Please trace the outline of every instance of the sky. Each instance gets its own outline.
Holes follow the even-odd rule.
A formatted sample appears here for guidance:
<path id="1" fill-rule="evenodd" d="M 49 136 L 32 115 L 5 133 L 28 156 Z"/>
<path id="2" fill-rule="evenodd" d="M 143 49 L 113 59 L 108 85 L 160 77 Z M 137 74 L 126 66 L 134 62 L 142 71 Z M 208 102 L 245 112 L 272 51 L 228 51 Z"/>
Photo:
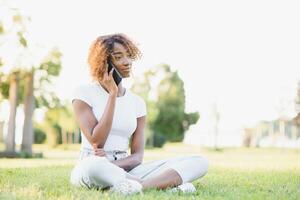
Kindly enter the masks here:
<path id="1" fill-rule="evenodd" d="M 294 104 L 297 88 L 297 83 L 300 79 L 300 1 L 277 0 L 267 1 L 263 0 L 243 1 L 193 1 L 189 0 L 141 1 L 136 0 L 120 1 L 62 1 L 34 1 L 27 1 L 11 1 L 15 6 L 20 8 L 22 13 L 31 15 L 30 34 L 30 40 L 48 47 L 57 46 L 63 53 L 62 63 L 63 67 L 60 75 L 54 83 L 54 90 L 62 100 L 70 98 L 72 89 L 78 85 L 89 81 L 89 74 L 86 61 L 89 45 L 95 38 L 101 35 L 121 32 L 126 34 L 137 43 L 143 54 L 142 59 L 133 64 L 133 75 L 139 77 L 147 70 L 161 63 L 169 64 L 173 70 L 177 70 L 185 85 L 186 95 L 186 112 L 199 111 L 201 118 L 198 123 L 211 121 L 211 110 L 215 104 L 220 114 L 220 127 L 225 130 L 248 126 L 252 126 L 260 120 L 269 120 L 276 119 L 279 115 L 279 109 L 287 118 L 295 115 Z M 131 78 L 124 83 L 128 86 L 133 82 Z"/>

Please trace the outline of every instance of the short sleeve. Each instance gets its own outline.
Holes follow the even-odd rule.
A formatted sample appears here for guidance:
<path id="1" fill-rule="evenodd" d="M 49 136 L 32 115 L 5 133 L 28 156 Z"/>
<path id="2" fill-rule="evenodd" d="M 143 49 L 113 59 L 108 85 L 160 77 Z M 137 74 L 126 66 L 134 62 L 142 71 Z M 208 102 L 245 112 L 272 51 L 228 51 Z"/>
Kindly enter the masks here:
<path id="1" fill-rule="evenodd" d="M 88 104 L 88 105 L 92 107 L 92 105 L 89 95 L 88 88 L 83 86 L 79 86 L 77 87 L 73 90 L 72 95 L 70 100 L 72 104 L 73 100 L 77 99 L 83 101 Z"/>
<path id="2" fill-rule="evenodd" d="M 137 104 L 136 113 L 136 117 L 138 118 L 146 115 L 147 114 L 147 110 L 145 101 L 140 97 L 138 95 L 136 106 Z"/>

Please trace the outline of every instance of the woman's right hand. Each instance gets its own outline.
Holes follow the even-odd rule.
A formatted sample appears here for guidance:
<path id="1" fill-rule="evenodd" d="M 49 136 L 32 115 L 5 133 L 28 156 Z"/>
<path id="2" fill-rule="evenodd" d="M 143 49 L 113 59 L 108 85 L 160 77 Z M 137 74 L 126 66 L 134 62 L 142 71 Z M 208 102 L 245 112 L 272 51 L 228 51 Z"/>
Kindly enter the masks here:
<path id="1" fill-rule="evenodd" d="M 106 154 L 103 148 L 98 148 L 96 144 L 91 145 L 93 146 L 94 154 L 95 155 L 101 157 L 106 157 Z"/>
<path id="2" fill-rule="evenodd" d="M 112 94 L 117 95 L 118 89 L 118 88 L 113 78 L 113 74 L 114 68 L 108 73 L 108 64 L 106 64 L 105 71 L 102 81 L 99 82 L 107 89 L 109 94 Z"/>

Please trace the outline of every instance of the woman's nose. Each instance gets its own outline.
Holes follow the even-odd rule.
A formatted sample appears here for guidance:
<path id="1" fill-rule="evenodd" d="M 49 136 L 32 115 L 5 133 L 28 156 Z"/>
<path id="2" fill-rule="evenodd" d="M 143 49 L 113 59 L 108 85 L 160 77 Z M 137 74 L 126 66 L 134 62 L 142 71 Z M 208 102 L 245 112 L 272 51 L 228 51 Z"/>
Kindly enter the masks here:
<path id="1" fill-rule="evenodd" d="M 125 58 L 123 64 L 125 66 L 131 66 L 132 63 L 130 58 Z"/>

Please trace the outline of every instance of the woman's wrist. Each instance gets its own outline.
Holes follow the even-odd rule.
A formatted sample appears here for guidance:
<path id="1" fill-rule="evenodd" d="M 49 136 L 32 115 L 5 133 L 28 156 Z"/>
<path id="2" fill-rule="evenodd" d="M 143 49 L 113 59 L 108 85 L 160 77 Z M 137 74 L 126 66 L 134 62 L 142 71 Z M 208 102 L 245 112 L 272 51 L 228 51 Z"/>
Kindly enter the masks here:
<path id="1" fill-rule="evenodd" d="M 116 98 L 117 96 L 117 92 L 110 92 L 109 95 L 110 98 Z"/>

